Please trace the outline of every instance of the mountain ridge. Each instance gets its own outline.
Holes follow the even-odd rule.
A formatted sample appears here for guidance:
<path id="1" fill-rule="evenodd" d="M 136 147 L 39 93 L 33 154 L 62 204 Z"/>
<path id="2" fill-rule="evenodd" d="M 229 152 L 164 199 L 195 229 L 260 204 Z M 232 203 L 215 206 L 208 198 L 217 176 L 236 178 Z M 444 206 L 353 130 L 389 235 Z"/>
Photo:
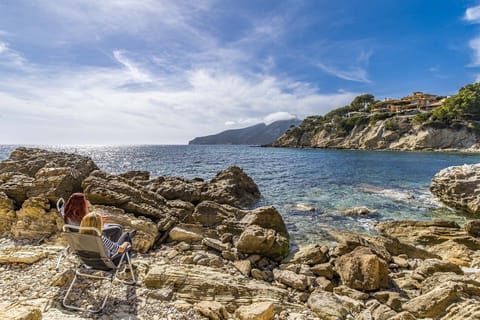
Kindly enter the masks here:
<path id="1" fill-rule="evenodd" d="M 220 144 L 229 145 L 261 145 L 270 144 L 277 140 L 277 139 L 289 129 L 301 123 L 301 119 L 293 119 L 275 121 L 268 125 L 264 123 L 260 123 L 255 125 L 244 128 L 226 130 L 216 134 L 205 136 L 197 137 L 188 142 L 189 145 L 216 145 Z"/>

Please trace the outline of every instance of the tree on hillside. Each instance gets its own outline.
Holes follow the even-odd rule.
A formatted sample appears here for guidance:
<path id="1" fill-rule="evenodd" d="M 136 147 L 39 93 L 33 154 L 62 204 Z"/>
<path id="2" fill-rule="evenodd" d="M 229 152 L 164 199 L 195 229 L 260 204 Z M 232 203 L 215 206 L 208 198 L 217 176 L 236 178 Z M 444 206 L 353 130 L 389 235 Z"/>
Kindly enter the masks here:
<path id="1" fill-rule="evenodd" d="M 354 99 L 351 103 L 350 106 L 352 111 L 358 111 L 363 108 L 368 106 L 375 101 L 375 97 L 371 94 L 364 94 L 356 97 Z"/>
<path id="2" fill-rule="evenodd" d="M 445 100 L 441 107 L 435 109 L 432 116 L 434 119 L 449 122 L 453 120 L 462 120 L 480 116 L 480 83 L 472 83 L 474 84 L 469 84 L 461 88 L 457 94 L 450 97 Z"/>

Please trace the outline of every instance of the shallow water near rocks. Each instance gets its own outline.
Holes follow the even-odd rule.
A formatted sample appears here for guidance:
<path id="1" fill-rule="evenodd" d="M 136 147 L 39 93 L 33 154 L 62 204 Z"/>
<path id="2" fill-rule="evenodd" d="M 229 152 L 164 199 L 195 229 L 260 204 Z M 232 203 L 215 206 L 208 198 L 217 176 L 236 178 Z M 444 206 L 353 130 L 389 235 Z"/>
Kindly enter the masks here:
<path id="1" fill-rule="evenodd" d="M 263 197 L 254 206 L 273 205 L 282 213 L 293 240 L 297 243 L 325 241 L 326 229 L 330 227 L 357 232 L 373 232 L 374 222 L 384 220 L 428 220 L 435 218 L 454 220 L 460 223 L 473 217 L 444 208 L 434 200 L 428 189 L 431 180 L 436 173 L 446 167 L 480 162 L 480 154 L 417 152 L 361 151 L 341 150 L 269 148 L 242 146 L 148 146 L 36 146 L 49 150 L 76 153 L 91 157 L 102 170 L 112 173 L 120 173 L 130 170 L 146 170 L 151 172 L 151 176 L 179 176 L 187 178 L 200 177 L 208 181 L 218 172 L 232 165 L 238 165 L 257 182 Z M 357 206 L 365 206 L 375 212 L 365 216 L 345 216 L 343 210 Z M 6 159 L 16 146 L 0 146 L 0 160 Z M 304 209 L 308 207 L 314 207 L 309 211 Z"/>

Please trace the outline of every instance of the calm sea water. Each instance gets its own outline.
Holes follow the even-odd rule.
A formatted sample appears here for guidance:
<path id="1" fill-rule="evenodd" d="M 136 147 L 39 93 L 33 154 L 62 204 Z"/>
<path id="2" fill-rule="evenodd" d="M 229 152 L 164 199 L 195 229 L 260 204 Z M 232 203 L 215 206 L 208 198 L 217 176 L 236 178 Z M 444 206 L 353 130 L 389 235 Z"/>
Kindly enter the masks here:
<path id="1" fill-rule="evenodd" d="M 267 205 L 274 205 L 283 215 L 291 234 L 296 242 L 308 242 L 317 241 L 324 236 L 325 228 L 332 227 L 359 232 L 373 232 L 373 224 L 380 220 L 404 219 L 427 220 L 434 218 L 441 218 L 455 220 L 461 223 L 470 216 L 443 208 L 432 197 L 428 190 L 432 178 L 436 172 L 448 166 L 475 163 L 480 162 L 480 154 L 386 152 L 300 149 L 266 148 L 242 146 L 183 146 L 41 146 L 45 149 L 77 153 L 91 157 L 102 170 L 112 173 L 120 173 L 130 170 L 147 170 L 151 172 L 152 177 L 164 175 L 190 178 L 199 177 L 207 180 L 212 178 L 216 173 L 234 164 L 243 168 L 245 172 L 253 178 L 262 192 L 262 199 L 254 206 Z M 371 215 L 360 217 L 345 216 L 342 211 L 355 206 L 365 206 L 376 211 Z M 6 159 L 15 146 L 0 146 L 0 160 Z M 315 211 L 300 211 L 295 208 L 300 204 L 314 206 Z"/>

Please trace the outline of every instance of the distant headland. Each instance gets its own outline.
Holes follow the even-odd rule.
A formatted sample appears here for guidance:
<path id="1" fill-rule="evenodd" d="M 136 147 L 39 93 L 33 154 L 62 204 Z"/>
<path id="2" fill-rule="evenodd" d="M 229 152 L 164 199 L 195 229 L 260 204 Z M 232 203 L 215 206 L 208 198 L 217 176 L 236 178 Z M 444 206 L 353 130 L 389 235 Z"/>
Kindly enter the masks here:
<path id="1" fill-rule="evenodd" d="M 294 127 L 300 124 L 302 120 L 296 119 L 282 120 L 273 122 L 267 125 L 264 123 L 257 124 L 246 128 L 239 129 L 227 130 L 217 134 L 207 136 L 197 137 L 189 142 L 189 145 L 257 145 L 261 145 L 273 143 L 275 141 L 290 128 Z"/>

